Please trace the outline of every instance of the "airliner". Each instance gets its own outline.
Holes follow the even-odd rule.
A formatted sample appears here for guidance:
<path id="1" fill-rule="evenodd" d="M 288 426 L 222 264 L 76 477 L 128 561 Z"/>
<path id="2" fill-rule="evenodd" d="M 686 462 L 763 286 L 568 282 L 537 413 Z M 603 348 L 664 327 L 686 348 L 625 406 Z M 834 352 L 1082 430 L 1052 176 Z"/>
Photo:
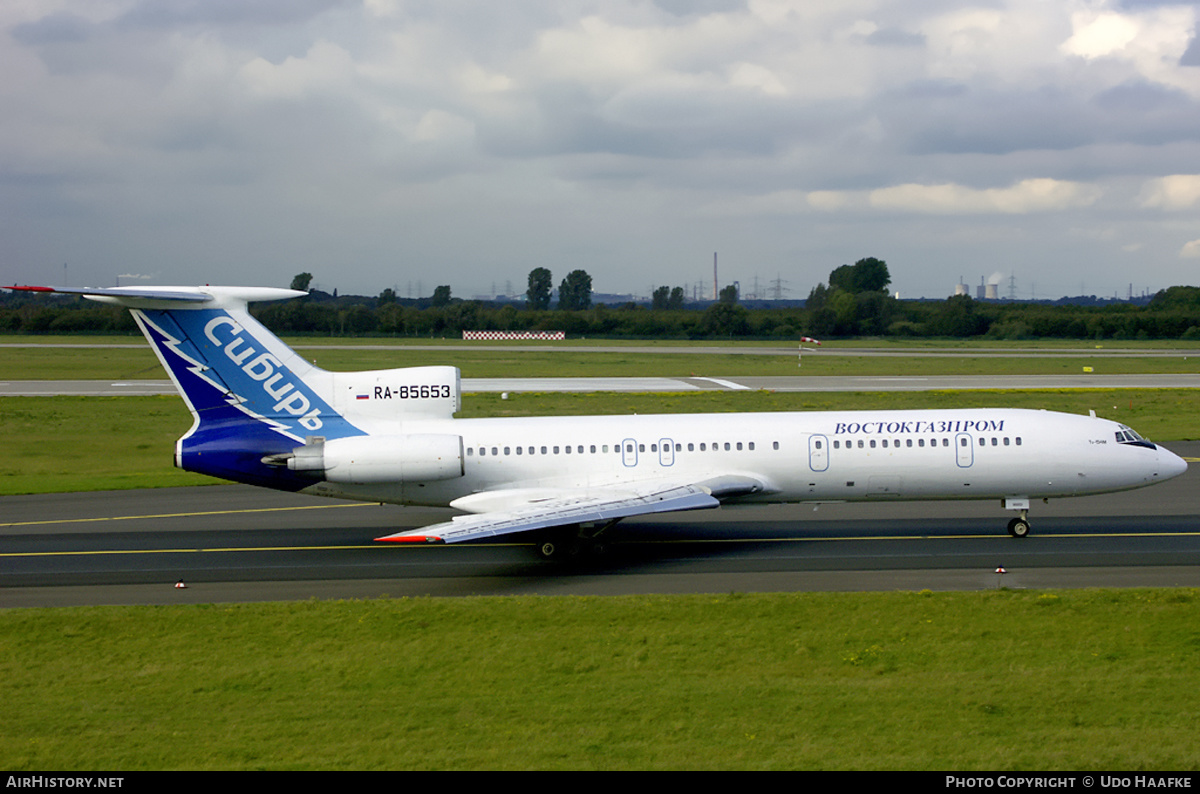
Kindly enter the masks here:
<path id="1" fill-rule="evenodd" d="M 1113 420 L 1048 411 L 996 408 L 513 418 L 454 418 L 461 407 L 460 371 L 454 366 L 430 366 L 354 372 L 328 372 L 303 359 L 249 314 L 248 303 L 300 297 L 304 292 L 276 288 L 224 287 L 67 288 L 14 286 L 9 289 L 69 293 L 128 308 L 194 416 L 193 426 L 175 444 L 176 467 L 255 486 L 361 501 L 456 508 L 463 513 L 447 522 L 377 538 L 389 542 L 453 543 L 527 532 L 542 559 L 567 559 L 602 544 L 604 531 L 625 517 L 746 504 L 960 499 L 993 500 L 1020 514 L 1007 524 L 1016 539 L 1028 536 L 1030 501 L 1135 489 L 1182 475 L 1188 466 L 1181 458 Z"/>

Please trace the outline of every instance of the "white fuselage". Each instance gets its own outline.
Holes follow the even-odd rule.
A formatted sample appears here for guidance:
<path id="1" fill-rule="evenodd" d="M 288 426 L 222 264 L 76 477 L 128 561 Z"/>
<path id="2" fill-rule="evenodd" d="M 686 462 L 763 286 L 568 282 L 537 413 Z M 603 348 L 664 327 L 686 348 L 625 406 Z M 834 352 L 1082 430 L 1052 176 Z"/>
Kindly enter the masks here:
<path id="1" fill-rule="evenodd" d="M 495 491 L 608 487 L 659 480 L 695 483 L 710 477 L 743 475 L 762 481 L 765 489 L 738 501 L 755 502 L 840 501 L 875 499 L 968 499 L 1067 496 L 1136 488 L 1175 476 L 1187 467 L 1180 458 L 1158 446 L 1120 443 L 1118 423 L 1092 417 L 1018 409 L 961 409 L 951 410 L 652 415 L 434 420 L 404 423 L 403 433 L 455 434 L 463 439 L 463 476 L 435 482 L 382 483 L 367 485 L 319 483 L 306 490 L 322 495 L 426 505 L 445 505 L 466 496 Z"/>

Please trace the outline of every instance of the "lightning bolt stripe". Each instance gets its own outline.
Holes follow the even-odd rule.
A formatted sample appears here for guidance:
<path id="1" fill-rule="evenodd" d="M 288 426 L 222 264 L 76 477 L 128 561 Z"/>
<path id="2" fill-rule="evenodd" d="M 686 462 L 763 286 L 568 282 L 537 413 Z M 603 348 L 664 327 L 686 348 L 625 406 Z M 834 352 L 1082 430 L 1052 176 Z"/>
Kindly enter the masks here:
<path id="1" fill-rule="evenodd" d="M 232 480 L 296 491 L 312 484 L 312 479 L 299 476 L 285 467 L 265 465 L 261 460 L 267 455 L 291 452 L 312 434 L 332 438 L 363 435 L 363 431 L 345 420 L 307 384 L 282 364 L 272 367 L 290 387 L 276 386 L 275 396 L 265 389 L 262 381 L 244 371 L 256 351 L 264 362 L 270 358 L 253 334 L 225 310 L 190 310 L 185 311 L 131 310 L 135 318 L 194 416 L 193 426 L 177 443 L 176 462 L 182 468 Z M 244 340 L 237 350 L 243 365 L 206 337 L 203 328 L 217 318 L 235 328 Z M 308 413 L 299 416 L 293 406 L 301 404 Z M 297 394 L 288 405 L 280 397 Z"/>

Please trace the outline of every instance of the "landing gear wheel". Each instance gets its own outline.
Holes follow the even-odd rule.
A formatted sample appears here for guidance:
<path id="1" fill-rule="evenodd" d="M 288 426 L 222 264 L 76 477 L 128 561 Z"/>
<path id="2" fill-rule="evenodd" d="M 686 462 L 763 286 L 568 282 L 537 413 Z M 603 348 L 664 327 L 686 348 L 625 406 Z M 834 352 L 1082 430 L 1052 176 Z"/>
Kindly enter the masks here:
<path id="1" fill-rule="evenodd" d="M 542 531 L 537 537 L 534 548 L 538 557 L 545 561 L 559 563 L 576 559 L 581 553 L 584 543 L 578 532 L 578 528 L 574 526 L 548 528 Z"/>
<path id="2" fill-rule="evenodd" d="M 555 541 L 556 540 L 542 540 L 536 546 L 536 553 L 542 559 L 548 561 L 559 561 L 569 556 L 568 544 Z"/>
<path id="3" fill-rule="evenodd" d="M 1023 518 L 1013 518 L 1008 524 L 1007 528 L 1010 535 L 1016 538 L 1024 538 L 1028 536 L 1031 528 L 1029 522 Z"/>
<path id="4" fill-rule="evenodd" d="M 591 526 L 569 525 L 544 529 L 536 537 L 534 548 L 536 554 L 541 560 L 559 563 L 599 559 L 609 551 L 609 544 L 599 537 L 601 532 L 617 522 L 612 520 L 596 530 Z"/>

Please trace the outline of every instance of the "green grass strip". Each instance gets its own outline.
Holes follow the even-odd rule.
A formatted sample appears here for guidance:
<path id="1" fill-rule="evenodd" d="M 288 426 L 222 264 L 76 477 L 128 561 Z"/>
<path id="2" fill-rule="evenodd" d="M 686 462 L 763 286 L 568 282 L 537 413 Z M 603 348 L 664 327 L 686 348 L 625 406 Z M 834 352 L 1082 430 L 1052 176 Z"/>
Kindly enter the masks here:
<path id="1" fill-rule="evenodd" d="M 5 717 L 0 723 L 0 766 L 9 770 L 268 769 L 914 769 L 918 770 L 1195 769 L 1200 763 L 1194 723 L 1200 708 L 1200 591 L 1166 590 L 995 591 L 978 593 L 815 594 L 419 599 L 168 607 L 0 610 L 0 680 L 4 681 Z"/>
<path id="2" fill-rule="evenodd" d="M 1200 351 L 1164 357 L 1114 356 L 1099 350 L 1094 356 L 1082 345 L 1078 356 L 1066 358 L 1038 358 L 1016 354 L 998 358 L 973 356 L 972 351 L 987 351 L 985 346 L 962 347 L 962 356 L 939 358 L 921 357 L 922 347 L 883 346 L 913 356 L 861 357 L 806 353 L 800 368 L 791 342 L 738 345 L 698 342 L 691 346 L 718 349 L 729 348 L 730 352 L 699 353 L 671 352 L 683 346 L 643 341 L 637 346 L 660 348 L 660 352 L 547 351 L 534 344 L 519 349 L 449 341 L 438 351 L 411 349 L 404 344 L 385 350 L 365 349 L 372 344 L 394 345 L 396 340 L 324 340 L 301 340 L 297 352 L 327 370 L 348 371 L 434 365 L 458 365 L 466 378 L 527 377 L 713 377 L 801 375 L 810 376 L 896 376 L 919 377 L 983 375 L 1081 375 L 1088 366 L 1096 374 L 1188 374 L 1200 372 Z M 0 348 L 0 380 L 115 379 L 163 379 L 167 377 L 150 348 L 131 338 L 78 337 L 73 344 L 116 344 L 122 347 L 73 348 L 48 346 Z M 784 355 L 746 355 L 732 351 L 752 347 L 778 347 Z M 577 340 L 576 344 L 625 347 L 606 340 Z M 319 342 L 352 345 L 347 348 L 325 348 Z M 15 344 L 36 344 L 37 337 L 24 337 Z"/>

